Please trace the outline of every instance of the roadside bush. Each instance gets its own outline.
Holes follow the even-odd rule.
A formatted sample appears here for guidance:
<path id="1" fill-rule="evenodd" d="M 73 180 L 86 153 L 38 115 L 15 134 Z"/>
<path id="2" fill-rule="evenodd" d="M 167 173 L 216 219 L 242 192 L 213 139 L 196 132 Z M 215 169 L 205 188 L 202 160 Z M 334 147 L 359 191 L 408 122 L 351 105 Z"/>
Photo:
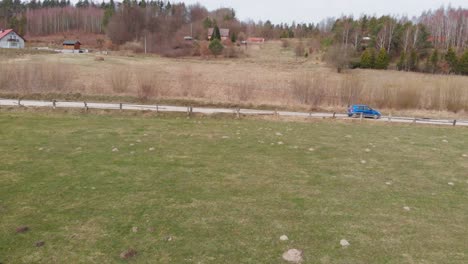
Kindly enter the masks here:
<path id="1" fill-rule="evenodd" d="M 323 75 L 317 74 L 318 75 L 306 74 L 298 74 L 292 81 L 291 87 L 293 96 L 299 103 L 314 106 L 319 106 L 323 103 L 326 96 L 327 84 L 326 79 Z"/>

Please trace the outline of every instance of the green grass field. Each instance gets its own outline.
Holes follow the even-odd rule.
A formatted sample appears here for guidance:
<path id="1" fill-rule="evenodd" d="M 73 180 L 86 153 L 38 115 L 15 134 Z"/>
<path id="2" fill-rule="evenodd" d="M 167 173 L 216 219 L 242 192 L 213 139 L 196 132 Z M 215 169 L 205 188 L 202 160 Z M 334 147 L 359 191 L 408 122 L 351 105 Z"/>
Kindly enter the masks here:
<path id="1" fill-rule="evenodd" d="M 187 118 L 180 116 L 166 116 L 123 114 L 83 114 L 75 112 L 63 113 L 1 110 L 0 115 L 0 263 L 285 263 L 281 256 L 287 249 L 296 248 L 304 251 L 304 263 L 468 263 L 468 156 L 468 129 L 424 126 L 347 123 L 335 121 L 295 122 L 207 117 Z M 127 260 L 121 259 L 119 254 L 133 248 L 138 254 Z M 29 231 L 22 233 L 15 232 L 19 226 L 29 226 Z M 348 240 L 351 246 L 341 247 L 340 239 Z M 35 247 L 36 241 L 45 241 L 45 246 Z M 280 235 L 288 235 L 289 241 L 280 241 Z"/>

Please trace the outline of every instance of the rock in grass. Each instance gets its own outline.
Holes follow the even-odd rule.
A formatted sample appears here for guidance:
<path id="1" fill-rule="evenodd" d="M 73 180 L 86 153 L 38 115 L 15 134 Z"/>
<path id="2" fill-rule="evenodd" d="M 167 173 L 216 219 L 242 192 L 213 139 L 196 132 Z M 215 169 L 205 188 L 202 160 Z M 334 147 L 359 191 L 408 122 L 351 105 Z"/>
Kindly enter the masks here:
<path id="1" fill-rule="evenodd" d="M 366 147 L 365 152 L 371 152 L 371 151 L 368 147 L 367 149 Z"/>
<path id="2" fill-rule="evenodd" d="M 150 151 L 154 151 L 156 149 L 154 147 L 150 147 L 149 150 Z"/>
<path id="3" fill-rule="evenodd" d="M 410 211 L 411 210 L 410 207 L 406 206 L 405 206 L 402 208 L 406 211 Z"/>
<path id="4" fill-rule="evenodd" d="M 24 233 L 28 231 L 29 231 L 29 227 L 27 226 L 21 226 L 16 228 L 16 233 Z"/>
<path id="5" fill-rule="evenodd" d="M 112 152 L 118 152 L 119 151 L 118 148 L 114 148 L 113 147 Z"/>
<path id="6" fill-rule="evenodd" d="M 340 244 L 342 247 L 346 247 L 350 246 L 350 244 L 346 239 L 342 239 L 341 241 L 340 239 Z"/>
<path id="7" fill-rule="evenodd" d="M 448 185 L 452 186 L 456 185 L 452 182 L 448 182 Z"/>
<path id="8" fill-rule="evenodd" d="M 361 160 L 361 164 L 366 164 L 368 162 L 365 160 Z"/>
<path id="9" fill-rule="evenodd" d="M 462 157 L 466 157 L 464 158 L 468 157 L 468 154 L 462 154 Z"/>
<path id="10" fill-rule="evenodd" d="M 41 247 L 45 245 L 45 242 L 43 241 L 37 241 L 35 244 L 36 247 Z"/>
<path id="11" fill-rule="evenodd" d="M 280 236 L 280 240 L 283 241 L 287 241 L 288 239 L 289 238 L 285 235 L 281 235 L 283 236 Z"/>
<path id="12" fill-rule="evenodd" d="M 281 141 L 280 141 L 276 144 L 281 145 L 285 144 Z"/>
<path id="13" fill-rule="evenodd" d="M 283 134 L 279 132 L 276 132 L 276 136 L 282 136 Z"/>
<path id="14" fill-rule="evenodd" d="M 303 260 L 303 251 L 296 249 L 291 249 L 285 252 L 284 252 L 282 256 L 284 260 L 285 260 L 292 263 L 301 263 Z"/>
<path id="15" fill-rule="evenodd" d="M 309 148 L 309 152 L 310 151 L 312 152 L 316 150 L 313 148 Z"/>
<path id="16" fill-rule="evenodd" d="M 169 236 L 165 237 L 165 240 L 168 241 L 168 242 L 173 240 L 173 237 L 172 236 Z"/>
<path id="17" fill-rule="evenodd" d="M 129 249 L 125 251 L 120 254 L 120 258 L 121 258 L 126 260 L 131 258 L 137 255 L 137 251 L 133 249 Z"/>
<path id="18" fill-rule="evenodd" d="M 388 185 L 392 185 L 392 182 L 389 181 L 384 184 Z"/>
<path id="19" fill-rule="evenodd" d="M 444 143 L 448 143 L 448 140 L 445 139 L 441 141 Z"/>
<path id="20" fill-rule="evenodd" d="M 155 228 L 154 227 L 150 227 L 146 230 L 150 233 L 151 233 L 155 232 Z"/>
<path id="21" fill-rule="evenodd" d="M 132 227 L 132 232 L 137 233 L 138 231 L 138 227 Z"/>

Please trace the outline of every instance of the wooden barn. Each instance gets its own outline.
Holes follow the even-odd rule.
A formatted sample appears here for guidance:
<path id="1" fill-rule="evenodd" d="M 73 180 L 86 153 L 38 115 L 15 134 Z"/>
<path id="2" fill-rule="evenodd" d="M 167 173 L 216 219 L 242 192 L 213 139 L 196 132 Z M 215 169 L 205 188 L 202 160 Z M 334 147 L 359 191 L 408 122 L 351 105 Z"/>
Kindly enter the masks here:
<path id="1" fill-rule="evenodd" d="M 81 46 L 81 43 L 77 40 L 65 40 L 63 43 L 63 49 L 66 50 L 80 50 Z"/>

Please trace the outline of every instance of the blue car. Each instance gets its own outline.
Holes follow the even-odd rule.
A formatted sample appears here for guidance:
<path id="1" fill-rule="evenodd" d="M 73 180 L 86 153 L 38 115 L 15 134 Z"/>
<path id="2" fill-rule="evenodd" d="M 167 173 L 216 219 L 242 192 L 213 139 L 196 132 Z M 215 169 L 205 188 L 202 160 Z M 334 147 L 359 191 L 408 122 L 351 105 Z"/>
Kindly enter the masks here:
<path id="1" fill-rule="evenodd" d="M 362 114 L 363 117 L 369 117 L 373 118 L 378 119 L 381 117 L 381 113 L 378 111 L 373 109 L 366 105 L 353 105 L 348 108 L 348 116 L 351 117 L 355 116 L 359 116 Z"/>

